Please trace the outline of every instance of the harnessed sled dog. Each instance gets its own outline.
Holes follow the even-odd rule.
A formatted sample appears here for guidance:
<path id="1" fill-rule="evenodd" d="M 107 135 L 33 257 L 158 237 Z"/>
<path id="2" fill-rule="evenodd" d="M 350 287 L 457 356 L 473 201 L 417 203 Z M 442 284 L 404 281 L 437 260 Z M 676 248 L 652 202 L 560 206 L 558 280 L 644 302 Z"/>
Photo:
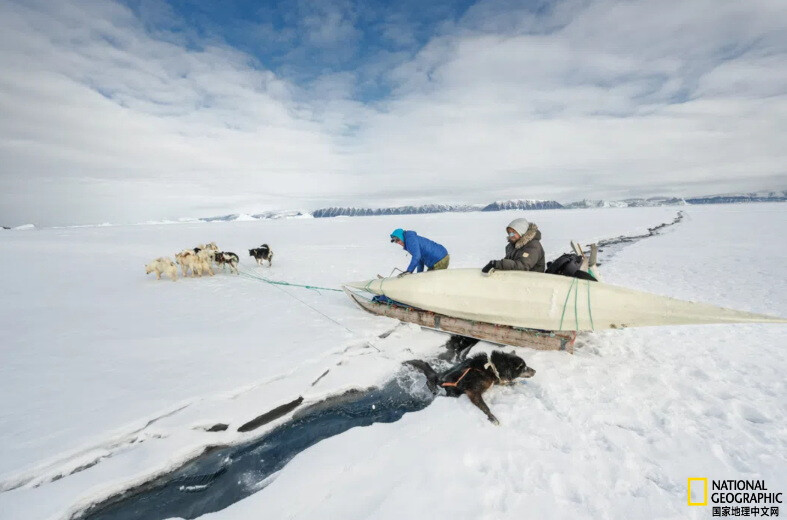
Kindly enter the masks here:
<path id="1" fill-rule="evenodd" d="M 226 264 L 229 268 L 231 273 L 239 274 L 238 273 L 237 265 L 239 261 L 238 255 L 232 252 L 224 251 L 219 251 L 214 254 L 214 260 L 216 264 L 222 267 L 222 270 Z"/>
<path id="2" fill-rule="evenodd" d="M 251 249 L 249 251 L 249 255 L 253 257 L 257 262 L 258 265 L 261 265 L 263 261 L 267 261 L 270 268 L 272 264 L 273 252 L 271 248 L 266 244 L 262 244 L 260 247 Z"/>
<path id="3" fill-rule="evenodd" d="M 146 274 L 155 273 L 158 281 L 163 273 L 168 276 L 174 281 L 177 281 L 177 266 L 170 258 L 160 257 L 146 265 Z"/>
<path id="4" fill-rule="evenodd" d="M 524 360 L 513 353 L 506 353 L 494 350 L 491 355 L 479 354 L 467 359 L 445 372 L 439 374 L 426 362 L 419 360 L 410 360 L 405 363 L 423 372 L 426 377 L 429 388 L 436 394 L 441 387 L 449 397 L 456 397 L 465 394 L 476 407 L 483 411 L 491 422 L 498 425 L 499 421 L 491 411 L 483 399 L 482 394 L 494 385 L 509 384 L 520 378 L 529 378 L 535 375 L 535 370 L 527 366 Z"/>

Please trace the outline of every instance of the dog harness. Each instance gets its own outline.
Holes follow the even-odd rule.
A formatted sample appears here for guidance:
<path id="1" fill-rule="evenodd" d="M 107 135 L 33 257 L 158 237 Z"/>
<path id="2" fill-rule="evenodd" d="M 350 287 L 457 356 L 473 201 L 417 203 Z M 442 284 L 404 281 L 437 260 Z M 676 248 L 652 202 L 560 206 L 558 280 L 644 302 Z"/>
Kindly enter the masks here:
<path id="1" fill-rule="evenodd" d="M 457 387 L 460 381 L 474 368 L 468 367 L 455 382 L 447 382 L 441 383 L 441 387 Z M 499 382 L 501 380 L 500 376 L 494 364 L 492 363 L 491 358 L 488 357 L 488 362 L 484 365 L 484 369 L 490 369 Z"/>
<path id="2" fill-rule="evenodd" d="M 467 374 L 471 369 L 472 371 L 472 367 L 468 367 L 456 381 L 451 383 L 447 382 L 442 383 L 441 386 L 444 387 L 457 387 L 459 383 Z"/>
<path id="3" fill-rule="evenodd" d="M 492 362 L 490 356 L 488 356 L 488 361 L 484 366 L 485 369 L 491 369 L 491 370 L 499 382 L 501 379 L 498 371 L 495 366 Z"/>

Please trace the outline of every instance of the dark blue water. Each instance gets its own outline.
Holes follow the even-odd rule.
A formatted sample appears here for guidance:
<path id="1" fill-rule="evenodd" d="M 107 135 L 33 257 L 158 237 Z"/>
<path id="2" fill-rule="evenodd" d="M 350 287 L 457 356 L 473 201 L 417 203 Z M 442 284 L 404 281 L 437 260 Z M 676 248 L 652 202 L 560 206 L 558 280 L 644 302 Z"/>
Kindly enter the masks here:
<path id="1" fill-rule="evenodd" d="M 218 449 L 200 457 L 183 467 L 134 490 L 98 505 L 79 518 L 87 520 L 153 520 L 177 517 L 191 519 L 207 513 L 218 511 L 264 488 L 267 478 L 284 467 L 295 455 L 318 442 L 356 427 L 397 421 L 406 413 L 423 409 L 431 403 L 433 396 L 426 388 L 423 379 L 411 373 L 403 373 L 398 380 L 389 383 L 382 388 L 344 394 L 313 405 L 295 413 L 292 420 L 260 438 L 241 445 Z"/>

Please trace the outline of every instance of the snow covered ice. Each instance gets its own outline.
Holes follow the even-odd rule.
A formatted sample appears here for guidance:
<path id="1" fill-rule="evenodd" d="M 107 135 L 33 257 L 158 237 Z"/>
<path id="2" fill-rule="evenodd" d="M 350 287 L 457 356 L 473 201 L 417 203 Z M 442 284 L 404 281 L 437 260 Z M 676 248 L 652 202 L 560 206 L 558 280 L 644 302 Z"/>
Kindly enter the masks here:
<path id="1" fill-rule="evenodd" d="M 244 434 L 237 427 L 301 396 L 305 405 L 342 392 L 379 385 L 395 377 L 403 360 L 436 356 L 447 336 L 362 313 L 341 293 L 272 286 L 253 279 L 222 274 L 210 278 L 157 281 L 143 271 L 149 261 L 210 240 L 241 256 L 241 268 L 275 279 L 329 287 L 407 266 L 407 255 L 386 240 L 392 228 L 409 228 L 445 244 L 451 255 L 451 267 L 480 267 L 503 254 L 505 225 L 520 211 L 321 219 L 291 219 L 4 231 L 0 275 L 0 405 L 0 519 L 65 519 L 90 505 L 181 465 L 210 446 L 243 443 L 288 420 L 288 415 Z M 710 509 L 686 505 L 686 480 L 691 477 L 764 479 L 774 490 L 787 492 L 787 411 L 783 325 L 719 325 L 633 329 L 581 335 L 575 354 L 517 350 L 538 373 L 524 384 L 491 389 L 484 397 L 502 424 L 496 428 L 466 399 L 437 398 L 431 405 L 396 422 L 352 429 L 302 451 L 249 497 L 205 518 L 227 520 L 258 518 L 709 518 Z M 618 249 L 601 267 L 606 282 L 665 295 L 778 316 L 787 316 L 786 282 L 780 267 L 786 255 L 787 206 L 777 203 L 740 205 L 531 211 L 525 215 L 540 226 L 549 260 L 568 250 L 571 238 L 586 243 L 623 234 L 638 234 L 685 211 L 684 221 L 659 235 Z M 256 266 L 246 250 L 266 242 L 277 252 L 273 268 Z M 224 431 L 207 431 L 217 424 L 229 425 Z"/>

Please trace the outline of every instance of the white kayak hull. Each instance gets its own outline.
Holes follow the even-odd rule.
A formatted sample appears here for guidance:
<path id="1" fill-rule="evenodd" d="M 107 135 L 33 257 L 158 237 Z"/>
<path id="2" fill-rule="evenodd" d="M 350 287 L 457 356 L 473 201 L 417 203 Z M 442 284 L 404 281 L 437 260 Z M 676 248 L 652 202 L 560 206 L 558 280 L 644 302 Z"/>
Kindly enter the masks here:
<path id="1" fill-rule="evenodd" d="M 387 297 L 414 307 L 462 319 L 533 329 L 557 331 L 583 331 L 652 326 L 733 323 L 787 323 L 787 319 L 724 308 L 702 303 L 690 302 L 602 283 L 549 274 L 518 271 L 495 271 L 489 275 L 484 275 L 477 269 L 449 269 L 410 275 L 399 278 L 383 278 L 344 284 L 348 287 Z"/>

